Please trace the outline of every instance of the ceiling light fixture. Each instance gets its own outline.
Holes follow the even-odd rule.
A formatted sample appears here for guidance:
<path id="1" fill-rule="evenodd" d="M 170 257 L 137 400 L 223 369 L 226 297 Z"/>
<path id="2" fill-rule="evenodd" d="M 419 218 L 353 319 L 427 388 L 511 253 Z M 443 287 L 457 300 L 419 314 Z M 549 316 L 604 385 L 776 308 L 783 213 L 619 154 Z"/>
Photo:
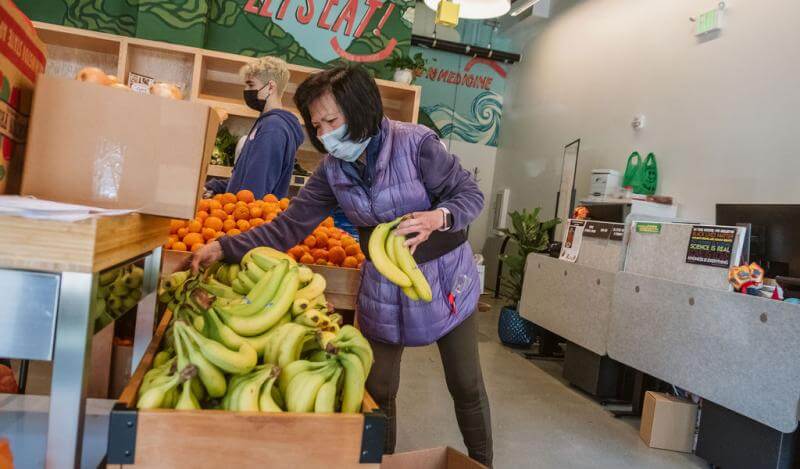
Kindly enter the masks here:
<path id="1" fill-rule="evenodd" d="M 510 11 L 509 15 L 513 17 L 517 16 L 526 10 L 536 5 L 541 0 L 525 0 L 522 4 Z"/>
<path id="2" fill-rule="evenodd" d="M 459 8 L 459 17 L 467 19 L 484 19 L 493 18 L 505 15 L 511 8 L 510 0 L 461 0 L 458 2 Z M 440 0 L 424 0 L 424 4 L 436 12 Z"/>

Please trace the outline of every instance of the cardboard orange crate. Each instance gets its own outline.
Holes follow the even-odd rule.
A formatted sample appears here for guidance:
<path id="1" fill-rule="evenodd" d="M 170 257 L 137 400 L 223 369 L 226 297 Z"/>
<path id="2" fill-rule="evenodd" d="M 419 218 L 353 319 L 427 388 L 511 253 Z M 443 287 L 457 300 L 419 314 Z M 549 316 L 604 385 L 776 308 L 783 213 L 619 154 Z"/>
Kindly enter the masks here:
<path id="1" fill-rule="evenodd" d="M 197 203 L 203 193 L 207 169 L 219 124 L 218 114 L 205 104 L 168 99 L 41 74 L 37 83 L 29 129 L 21 193 L 43 199 L 115 209 L 134 209 L 142 213 L 167 217 L 187 219 L 195 215 Z"/>
<path id="2" fill-rule="evenodd" d="M 341 469 L 356 469 L 379 468 L 382 457 L 386 416 L 379 412 L 372 398 L 366 393 L 361 414 L 272 413 L 235 412 L 218 410 L 181 411 L 169 409 L 139 410 L 135 408 L 136 396 L 144 375 L 151 367 L 171 318 L 171 311 L 166 311 L 155 334 L 132 378 L 110 414 L 107 460 L 108 467 L 155 468 L 175 468 L 179 467 L 208 468 L 232 467 L 243 468 L 286 468 L 327 467 Z"/>

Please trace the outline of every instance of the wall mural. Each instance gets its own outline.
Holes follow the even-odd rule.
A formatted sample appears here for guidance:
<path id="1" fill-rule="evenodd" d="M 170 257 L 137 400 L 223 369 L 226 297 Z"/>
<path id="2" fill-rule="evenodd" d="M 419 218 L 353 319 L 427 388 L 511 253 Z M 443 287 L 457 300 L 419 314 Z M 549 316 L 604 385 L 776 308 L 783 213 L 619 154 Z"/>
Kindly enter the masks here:
<path id="1" fill-rule="evenodd" d="M 412 47 L 411 54 L 421 52 L 428 60 L 428 69 L 425 74 L 417 79 L 417 83 L 423 87 L 419 122 L 435 130 L 443 138 L 454 138 L 470 143 L 481 144 L 496 147 L 498 142 L 503 96 L 508 65 L 485 59 L 468 57 L 434 50 Z"/>
<path id="2" fill-rule="evenodd" d="M 428 61 L 428 71 L 415 82 L 423 88 L 419 121 L 436 131 L 443 138 L 497 147 L 502 104 L 508 65 L 488 60 L 410 46 L 412 22 L 414 17 L 414 0 L 172 0 L 16 0 L 17 5 L 33 20 L 115 34 L 174 43 L 250 56 L 274 55 L 298 65 L 325 68 L 347 62 L 360 62 L 378 77 L 390 79 L 394 72 L 383 65 L 389 57 L 421 52 Z M 463 35 L 477 38 L 488 30 L 482 23 L 465 21 L 459 28 Z"/>
<path id="3" fill-rule="evenodd" d="M 16 0 L 17 5 L 33 20 L 122 35 L 175 43 L 250 56 L 274 55 L 298 65 L 324 68 L 345 62 L 360 62 L 375 73 L 376 77 L 389 78 L 392 73 L 381 63 L 389 57 L 409 52 L 413 0 L 176 0 L 168 2 L 157 0 Z"/>

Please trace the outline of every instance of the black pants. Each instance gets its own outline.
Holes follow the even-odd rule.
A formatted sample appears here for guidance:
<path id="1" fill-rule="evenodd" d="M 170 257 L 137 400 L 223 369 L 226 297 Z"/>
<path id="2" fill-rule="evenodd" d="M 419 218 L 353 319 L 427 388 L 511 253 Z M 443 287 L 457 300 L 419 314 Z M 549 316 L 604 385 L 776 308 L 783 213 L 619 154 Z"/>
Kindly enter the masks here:
<path id="1" fill-rule="evenodd" d="M 453 399 L 458 424 L 470 457 L 486 465 L 491 466 L 493 454 L 490 411 L 481 371 L 478 350 L 476 312 L 460 325 L 437 341 L 448 389 Z M 394 452 L 396 441 L 396 397 L 399 387 L 401 358 L 404 347 L 370 340 L 374 352 L 375 362 L 367 382 L 367 389 L 388 417 L 385 447 L 385 452 L 389 454 Z"/>

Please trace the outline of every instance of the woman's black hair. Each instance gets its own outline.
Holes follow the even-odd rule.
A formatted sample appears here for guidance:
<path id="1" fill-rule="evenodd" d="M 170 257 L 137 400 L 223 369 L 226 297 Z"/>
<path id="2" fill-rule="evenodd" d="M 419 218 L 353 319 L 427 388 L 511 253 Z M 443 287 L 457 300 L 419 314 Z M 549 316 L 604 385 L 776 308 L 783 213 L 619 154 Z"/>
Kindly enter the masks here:
<path id="1" fill-rule="evenodd" d="M 301 114 L 311 142 L 316 149 L 322 153 L 327 153 L 325 147 L 317 137 L 316 130 L 312 124 L 309 109 L 311 103 L 327 92 L 331 93 L 342 111 L 348 127 L 348 138 L 354 141 L 361 141 L 378 133 L 383 116 L 383 107 L 378 87 L 375 81 L 363 67 L 356 65 L 345 65 L 314 73 L 299 85 L 294 95 L 294 102 Z"/>

